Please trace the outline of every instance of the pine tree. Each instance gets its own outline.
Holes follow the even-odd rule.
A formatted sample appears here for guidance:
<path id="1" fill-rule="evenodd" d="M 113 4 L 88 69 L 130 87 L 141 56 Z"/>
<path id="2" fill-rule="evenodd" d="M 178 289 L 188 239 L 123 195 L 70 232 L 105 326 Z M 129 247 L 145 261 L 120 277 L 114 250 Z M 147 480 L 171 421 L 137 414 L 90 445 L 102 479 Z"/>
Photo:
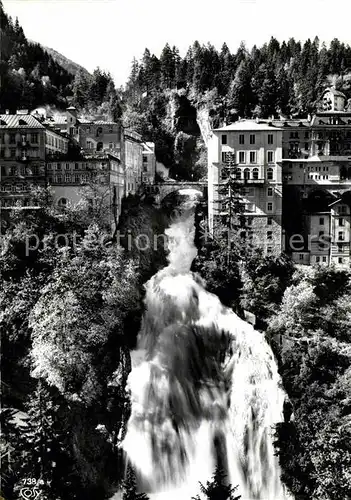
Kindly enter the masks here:
<path id="1" fill-rule="evenodd" d="M 58 408 L 54 403 L 48 391 L 45 387 L 43 382 L 39 380 L 37 387 L 33 395 L 26 405 L 28 414 L 27 427 L 23 430 L 22 441 L 20 447 L 23 453 L 21 468 L 21 477 L 32 477 L 40 481 L 40 488 L 42 492 L 41 498 L 48 500 L 53 497 L 56 498 L 62 486 L 63 478 L 59 479 L 61 475 L 57 469 L 57 462 L 62 461 L 63 448 L 61 444 L 62 441 L 55 424 L 55 418 Z"/>
<path id="2" fill-rule="evenodd" d="M 73 103 L 79 107 L 83 107 L 88 104 L 89 99 L 89 95 L 90 83 L 84 71 L 83 70 L 79 70 L 75 77 L 73 84 Z"/>
<path id="3" fill-rule="evenodd" d="M 128 465 L 127 473 L 126 478 L 123 484 L 123 495 L 122 500 L 149 500 L 149 497 L 144 493 L 136 493 L 136 480 L 135 473 L 132 466 Z"/>
<path id="4" fill-rule="evenodd" d="M 211 482 L 207 481 L 206 486 L 200 483 L 200 489 L 202 494 L 205 495 L 208 500 L 239 500 L 242 496 L 233 496 L 238 487 L 237 486 L 233 488 L 231 484 L 226 484 L 226 475 L 221 468 L 217 466 L 214 473 Z M 199 494 L 195 497 L 192 497 L 192 500 L 200 500 Z"/>
<path id="5" fill-rule="evenodd" d="M 223 221 L 227 231 L 227 265 L 229 266 L 231 262 L 231 249 L 233 240 L 236 240 L 240 230 L 244 228 L 245 224 L 245 217 L 243 214 L 243 209 L 242 196 L 243 192 L 242 185 L 238 181 L 237 177 L 238 173 L 238 169 L 234 154 L 227 153 L 226 160 L 221 172 L 222 182 L 218 192 L 221 196 L 221 208 L 227 213 Z"/>

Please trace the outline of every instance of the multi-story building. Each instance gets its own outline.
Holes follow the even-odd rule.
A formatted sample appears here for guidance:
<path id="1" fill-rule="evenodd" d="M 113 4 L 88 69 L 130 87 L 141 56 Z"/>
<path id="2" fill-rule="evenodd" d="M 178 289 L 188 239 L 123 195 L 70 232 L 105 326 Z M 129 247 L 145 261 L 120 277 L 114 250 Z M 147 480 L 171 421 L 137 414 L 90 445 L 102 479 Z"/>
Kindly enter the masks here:
<path id="1" fill-rule="evenodd" d="M 135 194 L 142 183 L 143 146 L 141 136 L 141 135 L 129 129 L 125 129 L 124 132 L 123 151 L 122 155 L 123 155 L 126 173 L 126 188 L 125 195 Z"/>
<path id="2" fill-rule="evenodd" d="M 351 110 L 344 94 L 332 88 L 326 90 L 322 97 L 319 110 L 312 116 L 302 119 L 241 120 L 231 125 L 215 130 L 209 142 L 209 169 L 208 173 L 209 191 L 209 227 L 213 229 L 214 219 L 220 215 L 220 197 L 221 171 L 226 165 L 228 153 L 234 155 L 235 165 L 240 180 L 245 186 L 246 192 L 252 193 L 252 218 L 259 225 L 258 242 L 262 236 L 262 217 L 271 217 L 269 208 L 273 208 L 273 219 L 281 228 L 272 234 L 276 249 L 282 248 L 291 255 L 296 262 L 303 264 L 332 264 L 349 267 L 351 250 L 350 241 L 351 171 Z M 271 246 L 261 240 L 267 251 L 271 251 Z M 274 204 L 268 200 L 273 188 Z M 252 228 L 255 234 L 257 230 L 253 222 Z M 242 202 L 248 202 L 248 196 Z M 268 161 L 268 156 L 275 161 Z"/>
<path id="3" fill-rule="evenodd" d="M 152 142 L 146 142 L 142 144 L 143 148 L 142 155 L 143 153 L 142 160 L 143 160 L 142 167 L 142 183 L 147 185 L 154 184 L 155 181 L 156 167 L 155 144 Z"/>
<path id="4" fill-rule="evenodd" d="M 44 125 L 33 116 L 26 114 L 18 114 L 14 115 L 6 114 L 0 116 L 0 132 L 1 200 L 1 208 L 8 208 L 19 204 L 25 206 L 29 204 L 29 193 L 31 185 L 46 185 L 46 173 L 45 162 L 48 151 L 63 154 L 68 151 L 68 139 L 61 134 L 47 129 Z"/>
<path id="5" fill-rule="evenodd" d="M 75 205 L 82 199 L 83 191 L 85 196 L 89 198 L 89 190 L 93 193 L 98 189 L 101 195 L 101 199 L 107 211 L 109 219 L 109 223 L 112 228 L 115 228 L 121 212 L 122 199 L 124 195 L 125 187 L 125 172 L 120 160 L 117 156 L 110 153 L 95 153 L 91 155 L 85 155 L 83 159 L 72 161 L 51 161 L 47 163 L 48 183 L 53 189 L 54 199 L 58 207 L 65 208 L 71 205 Z"/>
<path id="6" fill-rule="evenodd" d="M 282 242 L 282 129 L 252 120 L 242 120 L 240 121 L 214 130 L 208 149 L 208 194 L 209 216 L 209 231 L 213 232 L 217 221 L 225 214 L 222 204 L 222 189 L 227 173 L 228 164 L 235 165 L 235 173 L 238 186 L 242 186 L 241 193 L 243 206 L 243 213 L 250 236 L 268 253 L 280 253 Z"/>
<path id="7" fill-rule="evenodd" d="M 64 133 L 77 143 L 84 154 L 105 153 L 113 154 L 119 158 L 125 169 L 125 195 L 136 193 L 143 182 L 142 170 L 143 160 L 143 148 L 141 135 L 129 129 L 124 129 L 121 123 L 117 122 L 98 120 L 87 120 L 78 117 L 76 108 L 72 106 L 66 109 L 65 115 L 57 115 L 45 121 L 45 125 L 51 129 Z M 150 164 L 150 172 L 152 167 L 152 161 Z"/>

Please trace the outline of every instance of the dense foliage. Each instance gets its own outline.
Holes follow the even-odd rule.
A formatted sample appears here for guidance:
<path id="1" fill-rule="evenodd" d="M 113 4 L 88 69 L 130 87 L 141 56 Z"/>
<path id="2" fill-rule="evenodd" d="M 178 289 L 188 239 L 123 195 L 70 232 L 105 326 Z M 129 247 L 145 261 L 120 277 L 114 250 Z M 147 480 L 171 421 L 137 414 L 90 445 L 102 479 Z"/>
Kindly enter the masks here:
<path id="1" fill-rule="evenodd" d="M 27 40 L 17 18 L 15 22 L 6 14 L 0 1 L 0 28 L 1 50 L 0 75 L 1 79 L 0 109 L 3 113 L 8 108 L 13 113 L 18 108 L 32 109 L 39 105 L 46 104 L 55 104 L 62 107 L 65 103 L 65 98 L 70 92 L 70 86 L 73 80 L 73 76 L 58 64 L 40 45 Z"/>
<path id="2" fill-rule="evenodd" d="M 200 135 L 202 128 L 199 110 L 207 108 L 210 125 L 215 126 L 241 118 L 279 116 L 304 116 L 316 110 L 321 93 L 327 86 L 334 85 L 350 98 L 351 72 L 351 47 L 335 39 L 327 46 L 316 37 L 313 41 L 309 39 L 303 44 L 292 38 L 281 43 L 274 38 L 260 47 L 255 46 L 249 51 L 243 43 L 233 54 L 225 42 L 219 52 L 212 44 L 202 45 L 196 40 L 184 57 L 180 57 L 177 47 L 166 44 L 159 57 L 146 49 L 140 61 L 134 59 L 129 79 L 126 85 L 123 97 L 123 115 L 124 123 L 132 126 L 148 140 L 156 142 L 157 159 L 171 168 L 171 176 L 189 180 L 204 177 L 206 163 L 201 155 L 202 141 Z M 178 155 L 180 145 L 182 155 Z"/>
<path id="3" fill-rule="evenodd" d="M 44 498 L 87 499 L 104 498 L 112 494 L 121 472 L 118 445 L 122 438 L 129 415 L 129 404 L 125 386 L 130 367 L 129 345 L 133 334 L 128 328 L 128 317 L 140 309 L 140 276 L 133 261 L 97 224 L 87 225 L 88 218 L 82 207 L 68 209 L 60 213 L 54 212 L 50 200 L 50 193 L 36 193 L 32 195 L 43 200 L 43 206 L 39 210 L 14 212 L 7 226 L 7 232 L 2 238 L 2 249 L 0 260 L 2 287 L 0 293 L 0 326 L 2 334 L 2 375 L 3 393 L 1 418 L 4 430 L 1 447 L 13 447 L 11 467 L 6 473 L 2 492 L 6 498 L 19 498 L 23 477 L 34 477 L 42 482 L 40 488 Z"/>
<path id="4" fill-rule="evenodd" d="M 350 326 L 351 314 L 350 305 L 351 279 L 350 272 L 329 268 L 317 268 L 304 275 L 297 271 L 291 285 L 286 290 L 278 313 L 271 318 L 268 333 L 275 351 L 279 358 L 279 363 L 284 385 L 293 405 L 294 420 L 283 423 L 277 428 L 277 443 L 280 448 L 280 459 L 283 471 L 283 479 L 298 499 L 347 500 L 351 495 L 351 365 Z"/>

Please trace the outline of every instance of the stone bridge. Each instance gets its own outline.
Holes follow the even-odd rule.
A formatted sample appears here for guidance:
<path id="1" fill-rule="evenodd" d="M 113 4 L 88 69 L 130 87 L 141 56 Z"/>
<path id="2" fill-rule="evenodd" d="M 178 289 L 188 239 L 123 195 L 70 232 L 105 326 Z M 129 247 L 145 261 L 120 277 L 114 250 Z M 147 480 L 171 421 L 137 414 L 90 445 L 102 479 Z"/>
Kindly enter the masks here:
<path id="1" fill-rule="evenodd" d="M 167 181 L 157 183 L 153 186 L 155 194 L 157 194 L 158 202 L 162 202 L 169 194 L 173 193 L 178 192 L 184 189 L 193 189 L 202 192 L 203 196 L 206 196 L 207 190 L 207 181 L 188 182 L 184 181 L 185 182 L 181 182 L 173 181 L 175 182 Z"/>

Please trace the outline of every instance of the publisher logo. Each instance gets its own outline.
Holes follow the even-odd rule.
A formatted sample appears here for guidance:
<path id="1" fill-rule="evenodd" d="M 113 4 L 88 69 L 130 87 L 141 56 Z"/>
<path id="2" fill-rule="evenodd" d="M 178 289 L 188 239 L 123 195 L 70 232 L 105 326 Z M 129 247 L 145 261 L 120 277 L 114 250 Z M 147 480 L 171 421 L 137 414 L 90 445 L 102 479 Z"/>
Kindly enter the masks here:
<path id="1" fill-rule="evenodd" d="M 25 500 L 34 500 L 39 498 L 40 494 L 41 493 L 39 489 L 34 487 L 33 488 L 27 487 L 20 489 L 20 496 Z"/>

